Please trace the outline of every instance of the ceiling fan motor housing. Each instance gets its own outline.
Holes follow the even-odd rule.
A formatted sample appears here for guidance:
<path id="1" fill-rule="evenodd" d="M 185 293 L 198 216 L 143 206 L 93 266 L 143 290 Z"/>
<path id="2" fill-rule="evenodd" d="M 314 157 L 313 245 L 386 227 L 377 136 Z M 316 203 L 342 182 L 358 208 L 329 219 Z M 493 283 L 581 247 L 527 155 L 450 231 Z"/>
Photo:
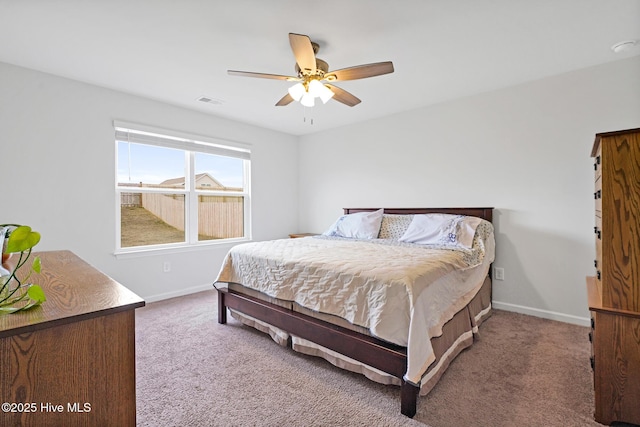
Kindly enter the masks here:
<path id="1" fill-rule="evenodd" d="M 317 58 L 316 59 L 316 71 L 315 75 L 319 76 L 321 78 L 328 72 L 329 68 L 329 66 L 327 62 L 321 59 Z M 296 62 L 295 66 L 295 70 L 297 75 L 301 78 L 303 77 L 303 74 L 298 64 Z"/>

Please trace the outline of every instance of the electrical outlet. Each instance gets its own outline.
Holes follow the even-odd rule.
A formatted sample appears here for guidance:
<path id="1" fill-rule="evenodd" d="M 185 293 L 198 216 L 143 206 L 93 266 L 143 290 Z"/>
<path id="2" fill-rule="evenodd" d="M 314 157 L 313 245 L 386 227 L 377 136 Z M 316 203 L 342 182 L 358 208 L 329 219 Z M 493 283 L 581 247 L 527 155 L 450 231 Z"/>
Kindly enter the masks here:
<path id="1" fill-rule="evenodd" d="M 170 272 L 171 270 L 171 263 L 169 262 L 164 262 L 163 265 L 163 272 Z"/>
<path id="2" fill-rule="evenodd" d="M 505 271 L 504 273 L 504 268 L 496 267 L 494 269 L 494 276 L 496 280 L 505 280 L 505 275 L 504 277 Z"/>

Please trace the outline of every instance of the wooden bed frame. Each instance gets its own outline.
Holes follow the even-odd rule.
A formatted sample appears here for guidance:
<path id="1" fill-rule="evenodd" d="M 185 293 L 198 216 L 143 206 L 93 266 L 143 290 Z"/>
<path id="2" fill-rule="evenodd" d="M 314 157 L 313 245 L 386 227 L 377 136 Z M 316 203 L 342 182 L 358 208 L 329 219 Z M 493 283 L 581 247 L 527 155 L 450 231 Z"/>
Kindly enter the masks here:
<path id="1" fill-rule="evenodd" d="M 224 325 L 227 321 L 227 307 L 270 324 L 293 335 L 310 341 L 394 376 L 402 380 L 401 391 L 401 413 L 409 417 L 416 415 L 417 398 L 420 387 L 403 380 L 407 365 L 407 356 L 406 347 L 397 346 L 372 337 L 349 330 L 329 323 L 231 290 L 220 288 L 218 292 L 218 322 Z M 480 217 L 492 223 L 493 208 L 384 208 L 384 214 L 415 214 L 436 213 L 459 214 Z M 380 208 L 344 208 L 345 214 L 378 210 Z"/>

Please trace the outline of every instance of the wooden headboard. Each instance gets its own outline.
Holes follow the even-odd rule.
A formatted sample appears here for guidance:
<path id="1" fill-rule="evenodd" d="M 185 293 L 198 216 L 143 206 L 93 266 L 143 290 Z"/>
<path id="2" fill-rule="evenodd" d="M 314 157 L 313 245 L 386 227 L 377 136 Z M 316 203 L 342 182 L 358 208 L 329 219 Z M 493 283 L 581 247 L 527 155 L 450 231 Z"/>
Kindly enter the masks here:
<path id="1" fill-rule="evenodd" d="M 389 214 L 395 214 L 406 215 L 415 214 L 438 213 L 453 214 L 480 217 L 492 223 L 492 219 L 493 207 L 471 207 L 469 208 L 384 208 L 384 213 Z M 360 212 L 366 212 L 375 211 L 381 208 L 343 208 L 345 214 L 350 214 Z"/>

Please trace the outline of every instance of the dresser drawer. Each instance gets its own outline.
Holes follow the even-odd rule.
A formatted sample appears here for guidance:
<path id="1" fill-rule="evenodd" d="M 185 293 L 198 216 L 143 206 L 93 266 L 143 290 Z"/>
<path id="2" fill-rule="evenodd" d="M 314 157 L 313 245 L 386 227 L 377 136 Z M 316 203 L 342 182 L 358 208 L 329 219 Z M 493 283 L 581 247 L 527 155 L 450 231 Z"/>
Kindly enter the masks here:
<path id="1" fill-rule="evenodd" d="M 590 363 L 593 375 L 595 375 L 595 354 L 594 350 L 595 332 L 595 321 L 596 313 L 592 311 L 590 312 L 591 318 L 591 329 L 589 330 L 588 337 L 590 344 Z"/>
<path id="2" fill-rule="evenodd" d="M 595 203 L 595 207 L 596 215 L 601 217 L 602 205 L 602 180 L 603 179 L 599 178 L 595 181 L 594 197 Z"/>
<path id="3" fill-rule="evenodd" d="M 594 228 L 596 248 L 596 257 L 594 262 L 594 266 L 596 271 L 595 274 L 597 286 L 601 292 L 602 285 L 602 268 L 603 264 L 602 253 L 602 218 L 596 215 L 595 220 L 595 224 L 596 224 Z"/>
<path id="4" fill-rule="evenodd" d="M 602 159 L 602 147 L 601 143 L 598 147 L 598 148 L 594 157 L 594 163 L 595 179 L 597 180 L 601 177 Z"/>

